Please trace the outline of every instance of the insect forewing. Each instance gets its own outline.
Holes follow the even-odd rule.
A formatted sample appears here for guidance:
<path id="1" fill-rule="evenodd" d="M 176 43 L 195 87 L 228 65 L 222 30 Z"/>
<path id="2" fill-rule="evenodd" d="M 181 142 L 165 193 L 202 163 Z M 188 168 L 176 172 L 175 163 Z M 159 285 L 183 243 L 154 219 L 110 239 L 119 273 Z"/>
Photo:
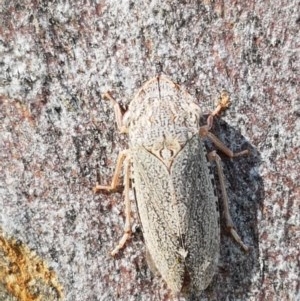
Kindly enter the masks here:
<path id="1" fill-rule="evenodd" d="M 135 186 L 137 197 L 138 208 L 143 228 L 144 236 L 147 247 L 152 259 L 160 273 L 174 293 L 181 292 L 183 285 L 191 285 L 197 290 L 203 290 L 210 282 L 214 272 L 218 257 L 219 247 L 219 229 L 217 215 L 216 199 L 212 185 L 209 171 L 206 162 L 206 155 L 199 136 L 195 135 L 186 144 L 174 159 L 172 166 L 168 169 L 163 162 L 144 148 L 138 148 L 132 152 L 134 171 Z"/>

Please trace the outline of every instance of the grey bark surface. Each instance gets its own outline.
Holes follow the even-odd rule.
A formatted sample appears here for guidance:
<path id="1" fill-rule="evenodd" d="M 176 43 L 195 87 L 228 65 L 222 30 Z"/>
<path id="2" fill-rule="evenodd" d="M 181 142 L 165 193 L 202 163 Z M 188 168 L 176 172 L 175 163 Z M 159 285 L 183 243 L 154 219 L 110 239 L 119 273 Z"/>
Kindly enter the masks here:
<path id="1" fill-rule="evenodd" d="M 161 278 L 151 272 L 147 265 L 142 233 L 138 230 L 123 250 L 114 260 L 108 255 L 123 234 L 124 210 L 122 194 L 93 194 L 92 189 L 98 179 L 103 184 L 110 183 L 118 153 L 127 147 L 127 137 L 117 132 L 113 110 L 110 103 L 101 99 L 101 93 L 111 90 L 118 101 L 126 107 L 141 84 L 156 74 L 158 66 L 174 81 L 185 86 L 205 112 L 212 110 L 221 90 L 225 89 L 231 93 L 232 106 L 214 125 L 213 132 L 229 147 L 235 151 L 249 148 L 252 155 L 231 160 L 222 155 L 233 221 L 244 242 L 254 247 L 249 254 L 245 254 L 221 226 L 220 268 L 210 285 L 198 300 L 300 300 L 299 259 L 300 232 L 299 203 L 300 197 L 299 182 L 300 115 L 299 82 L 300 25 L 299 2 L 292 0 L 268 1 L 103 1 L 15 1 L 1 1 L 0 15 L 0 225 L 5 235 L 25 244 L 53 268 L 64 291 L 64 300 L 173 300 Z M 0 300 L 7 300 L 8 293 L 0 278 Z M 135 223 L 139 224 L 135 208 L 133 215 Z"/>

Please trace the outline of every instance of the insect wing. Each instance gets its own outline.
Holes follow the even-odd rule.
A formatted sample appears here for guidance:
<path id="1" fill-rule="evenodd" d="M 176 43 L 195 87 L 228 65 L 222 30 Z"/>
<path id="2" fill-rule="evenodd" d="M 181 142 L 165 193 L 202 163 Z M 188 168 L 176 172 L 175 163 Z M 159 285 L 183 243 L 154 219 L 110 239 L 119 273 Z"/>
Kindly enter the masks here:
<path id="1" fill-rule="evenodd" d="M 203 290 L 209 284 L 214 273 L 217 262 L 219 250 L 219 234 L 217 202 L 211 180 L 204 148 L 198 135 L 194 135 L 186 144 L 175 158 L 170 170 L 159 159 L 143 148 L 133 151 L 134 178 L 137 197 L 138 208 L 142 223 L 145 241 L 149 252 L 156 267 L 174 293 L 180 292 L 185 284 L 193 286 L 195 290 Z"/>
<path id="2" fill-rule="evenodd" d="M 175 208 L 172 202 L 173 196 L 170 187 L 171 180 L 169 172 L 166 167 L 159 159 L 142 147 L 137 150 L 132 151 L 132 157 L 134 172 L 134 184 L 136 193 L 138 209 L 143 229 L 144 237 L 148 251 L 156 268 L 167 283 L 173 292 L 178 292 L 181 290 L 184 273 L 184 263 L 179 252 L 181 245 L 178 233 L 178 222 L 174 217 L 174 212 Z"/>
<path id="3" fill-rule="evenodd" d="M 183 248 L 187 253 L 185 261 L 186 272 L 185 277 L 190 283 L 194 290 L 200 291 L 206 288 L 211 281 L 215 271 L 218 261 L 220 238 L 218 205 L 214 187 L 212 183 L 212 178 L 207 160 L 205 148 L 199 136 L 195 135 L 192 139 L 188 141 L 174 161 L 171 170 L 172 183 L 174 185 L 176 198 L 178 203 L 178 223 L 180 226 L 182 234 Z"/>

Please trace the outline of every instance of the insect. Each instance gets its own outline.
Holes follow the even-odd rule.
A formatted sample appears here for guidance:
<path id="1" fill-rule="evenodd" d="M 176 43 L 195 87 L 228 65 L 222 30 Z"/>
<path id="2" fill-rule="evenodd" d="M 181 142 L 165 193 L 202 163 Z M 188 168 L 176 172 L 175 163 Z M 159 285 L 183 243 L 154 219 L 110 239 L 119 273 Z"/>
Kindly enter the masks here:
<path id="1" fill-rule="evenodd" d="M 113 191 L 117 188 L 123 164 L 124 170 L 125 223 L 124 234 L 119 243 L 111 253 L 114 257 L 123 247 L 131 234 L 131 207 L 129 198 L 130 182 L 132 182 L 136 193 L 138 211 L 140 218 L 150 266 L 154 265 L 174 295 L 191 291 L 202 291 L 209 285 L 215 272 L 219 255 L 220 238 L 218 205 L 209 168 L 209 161 L 216 161 L 219 180 L 221 188 L 226 225 L 234 238 L 246 252 L 249 248 L 242 241 L 235 229 L 229 213 L 227 196 L 224 177 L 220 158 L 215 151 L 207 154 L 203 142 L 203 137 L 207 137 L 221 150 L 231 158 L 247 154 L 248 150 L 234 153 L 209 131 L 213 123 L 213 118 L 230 105 L 228 92 L 222 92 L 217 108 L 208 116 L 206 125 L 200 127 L 201 108 L 193 101 L 193 97 L 181 86 L 172 82 L 166 75 L 159 75 L 148 81 L 143 85 L 130 103 L 128 111 L 123 115 L 120 107 L 115 99 L 107 92 L 104 96 L 113 103 L 118 127 L 121 133 L 129 133 L 129 148 L 121 152 L 118 157 L 115 172 L 110 185 L 106 186 L 97 184 L 93 191 Z"/>

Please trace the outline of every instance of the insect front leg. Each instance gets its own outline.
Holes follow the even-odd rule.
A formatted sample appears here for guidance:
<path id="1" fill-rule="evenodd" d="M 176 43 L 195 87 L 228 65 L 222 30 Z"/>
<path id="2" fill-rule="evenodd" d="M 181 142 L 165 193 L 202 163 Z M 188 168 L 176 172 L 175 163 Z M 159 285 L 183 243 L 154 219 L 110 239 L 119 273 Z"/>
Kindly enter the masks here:
<path id="1" fill-rule="evenodd" d="M 109 92 L 107 92 L 102 95 L 102 96 L 105 100 L 105 98 L 112 102 L 114 109 L 117 124 L 118 130 L 119 128 L 120 133 L 126 133 L 129 131 L 123 123 L 123 115 L 122 110 L 120 106 L 117 101 L 113 98 Z"/>
<path id="2" fill-rule="evenodd" d="M 223 210 L 225 219 L 226 227 L 229 231 L 238 244 L 242 247 L 243 250 L 247 252 L 250 248 L 246 245 L 245 245 L 236 231 L 229 211 L 229 206 L 228 197 L 225 184 L 225 178 L 222 165 L 221 158 L 217 155 L 216 151 L 213 151 L 208 154 L 209 161 L 215 161 L 216 163 L 219 180 L 221 189 L 223 204 Z"/>
<path id="3" fill-rule="evenodd" d="M 229 107 L 231 103 L 229 93 L 226 91 L 222 91 L 220 96 L 218 104 L 215 110 L 210 114 L 209 115 L 207 119 L 207 130 L 210 130 L 212 126 L 213 122 L 213 118 L 218 115 L 223 111 L 224 111 Z"/>
<path id="4" fill-rule="evenodd" d="M 209 131 L 212 127 L 213 123 L 213 118 L 229 107 L 231 102 L 230 101 L 229 95 L 227 91 L 223 91 L 220 96 L 218 105 L 217 106 L 215 110 L 208 116 L 207 121 L 207 125 L 200 127 L 199 133 L 201 137 L 206 137 L 210 139 L 219 150 L 220 150 L 229 157 L 231 158 L 249 154 L 249 150 L 244 150 L 240 152 L 235 153 L 226 146 L 225 145 L 221 140 Z"/>
<path id="5" fill-rule="evenodd" d="M 123 248 L 127 240 L 130 238 L 131 234 L 130 220 L 131 218 L 131 206 L 129 197 L 130 177 L 130 154 L 129 150 L 124 150 L 119 154 L 114 175 L 112 180 L 111 185 L 101 185 L 97 184 L 94 188 L 94 192 L 97 192 L 103 190 L 110 192 L 116 189 L 118 185 L 122 166 L 124 162 L 124 187 L 125 209 L 125 220 L 124 233 L 121 239 L 118 244 L 111 253 L 112 256 L 115 256 L 119 251 L 119 250 Z"/>

